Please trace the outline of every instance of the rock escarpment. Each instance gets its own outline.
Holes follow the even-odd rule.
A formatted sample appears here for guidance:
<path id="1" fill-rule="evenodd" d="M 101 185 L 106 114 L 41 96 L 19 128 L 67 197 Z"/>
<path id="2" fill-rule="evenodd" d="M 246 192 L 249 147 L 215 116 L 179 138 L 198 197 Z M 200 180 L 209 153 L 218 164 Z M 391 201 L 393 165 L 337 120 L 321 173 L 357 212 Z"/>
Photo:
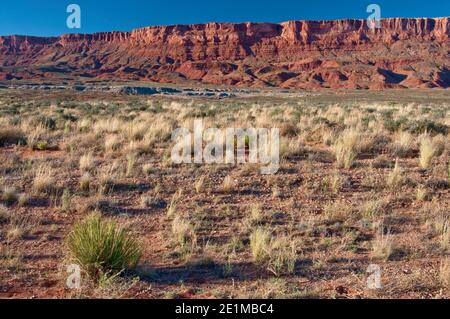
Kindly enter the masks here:
<path id="1" fill-rule="evenodd" d="M 129 32 L 113 32 L 90 34 L 71 34 L 58 37 L 0 36 L 0 80 L 63 78 L 61 79 L 84 78 L 144 80 L 166 83 L 200 82 L 204 83 L 246 86 L 272 86 L 288 88 L 316 89 L 321 88 L 367 88 L 372 89 L 395 88 L 448 88 L 450 84 L 449 48 L 450 18 L 395 18 L 382 20 L 380 29 L 369 29 L 365 20 L 305 21 L 291 21 L 278 24 L 268 23 L 214 23 L 140 28 Z"/>

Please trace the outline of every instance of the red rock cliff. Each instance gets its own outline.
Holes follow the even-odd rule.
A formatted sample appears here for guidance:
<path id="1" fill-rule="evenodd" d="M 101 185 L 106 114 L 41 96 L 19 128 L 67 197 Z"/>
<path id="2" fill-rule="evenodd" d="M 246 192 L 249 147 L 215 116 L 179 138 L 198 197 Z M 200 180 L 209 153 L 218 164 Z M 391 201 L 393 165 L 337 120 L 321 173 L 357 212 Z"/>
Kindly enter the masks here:
<path id="1" fill-rule="evenodd" d="M 290 21 L 279 24 L 265 23 L 213 23 L 140 28 L 131 32 L 114 32 L 90 34 L 73 34 L 49 38 L 18 36 L 0 37 L 0 76 L 6 79 L 81 76 L 90 77 L 115 78 L 169 82 L 200 81 L 205 83 L 256 86 L 275 86 L 305 88 L 378 88 L 401 87 L 448 87 L 450 83 L 449 52 L 450 18 L 422 18 L 416 19 L 396 18 L 382 20 L 380 29 L 370 30 L 365 20 L 307 21 Z"/>

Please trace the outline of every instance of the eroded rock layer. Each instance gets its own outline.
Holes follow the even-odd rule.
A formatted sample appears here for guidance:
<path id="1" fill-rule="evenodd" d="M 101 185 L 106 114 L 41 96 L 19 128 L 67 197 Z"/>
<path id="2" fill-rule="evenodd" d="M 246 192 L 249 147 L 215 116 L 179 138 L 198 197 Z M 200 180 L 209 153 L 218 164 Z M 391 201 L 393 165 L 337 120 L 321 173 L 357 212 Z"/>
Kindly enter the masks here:
<path id="1" fill-rule="evenodd" d="M 450 18 L 395 18 L 382 20 L 380 29 L 369 29 L 365 20 L 305 21 L 291 21 L 278 24 L 266 23 L 214 23 L 140 28 L 129 32 L 114 32 L 90 34 L 73 34 L 56 37 L 0 36 L 0 80 L 57 78 L 61 79 L 90 78 L 141 80 L 170 83 L 200 82 L 204 83 L 246 86 L 269 86 L 310 89 L 327 88 L 375 89 L 392 88 L 448 88 L 450 84 L 449 51 Z"/>

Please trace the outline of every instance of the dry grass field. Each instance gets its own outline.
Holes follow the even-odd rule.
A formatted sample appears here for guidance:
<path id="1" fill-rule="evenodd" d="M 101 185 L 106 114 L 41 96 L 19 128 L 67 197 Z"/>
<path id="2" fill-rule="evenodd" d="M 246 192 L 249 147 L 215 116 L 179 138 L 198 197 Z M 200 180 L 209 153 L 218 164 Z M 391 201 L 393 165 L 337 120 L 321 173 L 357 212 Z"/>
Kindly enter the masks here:
<path id="1" fill-rule="evenodd" d="M 306 94 L 298 97 L 278 95 L 221 99 L 133 96 L 96 92 L 38 91 L 1 89 L 0 99 L 0 297 L 29 298 L 416 298 L 449 298 L 450 292 L 450 92 L 446 90 L 327 93 Z M 276 127 L 280 129 L 280 169 L 274 175 L 261 175 L 257 164 L 230 165 L 184 164 L 176 165 L 171 162 L 172 131 L 179 127 L 192 127 L 194 118 L 203 118 L 206 127 Z M 66 285 L 69 264 L 81 265 L 81 289 L 69 289 Z M 377 265 L 381 272 L 381 289 L 372 289 L 367 285 L 369 265 Z"/>

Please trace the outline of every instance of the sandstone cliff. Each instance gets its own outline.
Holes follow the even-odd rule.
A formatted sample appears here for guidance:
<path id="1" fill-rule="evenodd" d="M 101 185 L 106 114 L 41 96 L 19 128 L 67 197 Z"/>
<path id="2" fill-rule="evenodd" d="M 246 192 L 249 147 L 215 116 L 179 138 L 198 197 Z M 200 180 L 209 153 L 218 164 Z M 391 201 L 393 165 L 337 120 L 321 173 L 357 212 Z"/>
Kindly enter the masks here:
<path id="1" fill-rule="evenodd" d="M 422 18 L 416 19 L 397 18 L 382 20 L 381 28 L 373 30 L 368 28 L 365 20 L 306 21 L 290 21 L 279 24 L 265 23 L 214 23 L 141 28 L 130 32 L 114 32 L 90 34 L 74 34 L 52 37 L 5 36 L 0 38 L 0 80 L 63 78 L 71 79 L 80 77 L 93 78 L 141 80 L 178 83 L 196 81 L 204 83 L 249 86 L 273 86 L 310 89 L 325 88 L 367 88 L 374 89 L 420 87 L 426 88 L 439 87 L 448 88 L 450 84 L 449 51 L 450 18 Z"/>

